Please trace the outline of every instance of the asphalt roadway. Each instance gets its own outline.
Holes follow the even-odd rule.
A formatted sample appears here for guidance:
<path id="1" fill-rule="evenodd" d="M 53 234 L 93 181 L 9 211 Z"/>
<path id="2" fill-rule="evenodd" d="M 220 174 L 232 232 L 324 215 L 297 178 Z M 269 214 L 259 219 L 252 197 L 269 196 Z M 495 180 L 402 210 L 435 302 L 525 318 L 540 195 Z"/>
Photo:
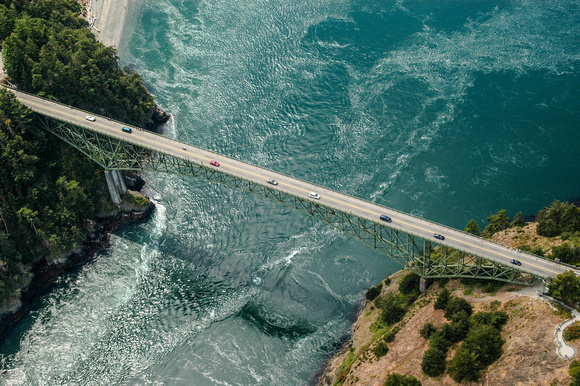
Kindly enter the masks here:
<path id="1" fill-rule="evenodd" d="M 19 101 L 34 111 L 73 124 L 153 150 L 210 167 L 215 167 L 220 171 L 297 196 L 309 199 L 329 207 L 361 217 L 422 238 L 429 239 L 438 244 L 443 245 L 465 252 L 545 278 L 552 278 L 570 268 L 530 254 L 524 253 L 476 236 L 439 224 L 347 195 L 270 170 L 262 168 L 159 135 L 80 110 L 19 92 L 13 90 Z M 393 222 L 387 223 L 378 219 L 381 214 L 389 216 Z M 320 194 L 320 200 L 309 198 L 310 191 Z M 280 184 L 274 185 L 266 183 L 267 179 L 275 179 Z M 522 266 L 510 265 L 512 259 L 520 261 Z M 121 130 L 125 126 L 131 128 L 133 133 L 126 133 Z M 443 235 L 445 240 L 434 239 L 434 233 Z M 88 113 L 97 119 L 93 122 L 86 119 Z M 219 162 L 219 167 L 209 165 L 212 160 Z"/>

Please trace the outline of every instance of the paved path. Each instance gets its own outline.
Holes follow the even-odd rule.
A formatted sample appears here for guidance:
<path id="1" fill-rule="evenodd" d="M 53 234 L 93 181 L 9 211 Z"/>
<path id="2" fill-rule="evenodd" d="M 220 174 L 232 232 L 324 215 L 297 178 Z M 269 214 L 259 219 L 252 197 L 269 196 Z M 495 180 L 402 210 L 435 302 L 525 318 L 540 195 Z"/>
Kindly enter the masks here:
<path id="1" fill-rule="evenodd" d="M 564 339 L 563 334 L 566 328 L 578 321 L 580 321 L 580 313 L 576 310 L 571 310 L 573 317 L 565 321 L 558 326 L 556 332 L 556 337 L 558 345 L 558 354 L 564 359 L 570 360 L 576 356 L 576 352 L 575 348 L 567 343 Z"/>
<path id="2" fill-rule="evenodd" d="M 526 296 L 530 298 L 531 305 L 534 300 L 543 300 L 548 306 L 554 310 L 558 310 L 552 305 L 553 302 L 558 303 L 562 306 L 569 309 L 572 313 L 572 318 L 566 320 L 558 324 L 554 332 L 554 341 L 557 347 L 556 352 L 562 359 L 571 360 L 576 356 L 576 352 L 575 348 L 567 343 L 564 338 L 563 334 L 566 328 L 578 321 L 580 321 L 580 312 L 567 306 L 560 302 L 555 300 L 549 296 L 544 295 L 545 289 L 545 283 L 538 283 L 536 285 L 524 288 L 518 292 L 518 296 Z"/>

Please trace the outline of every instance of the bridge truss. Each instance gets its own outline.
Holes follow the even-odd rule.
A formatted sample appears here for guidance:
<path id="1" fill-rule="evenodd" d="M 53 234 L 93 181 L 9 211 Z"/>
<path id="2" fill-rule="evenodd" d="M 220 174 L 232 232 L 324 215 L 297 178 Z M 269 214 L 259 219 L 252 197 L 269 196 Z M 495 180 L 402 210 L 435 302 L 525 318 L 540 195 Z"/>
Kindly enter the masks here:
<path id="1" fill-rule="evenodd" d="M 255 194 L 299 211 L 325 223 L 361 241 L 426 279 L 437 278 L 468 278 L 489 279 L 525 285 L 529 285 L 543 278 L 522 271 L 513 266 L 499 264 L 465 252 L 443 246 L 415 235 L 391 228 L 387 225 L 332 208 L 310 200 L 241 178 L 215 168 L 210 168 L 187 159 L 172 156 L 139 146 L 125 142 L 119 138 L 112 137 L 38 114 L 42 127 L 77 149 L 106 170 L 126 170 L 162 172 L 194 177 L 221 184 Z"/>

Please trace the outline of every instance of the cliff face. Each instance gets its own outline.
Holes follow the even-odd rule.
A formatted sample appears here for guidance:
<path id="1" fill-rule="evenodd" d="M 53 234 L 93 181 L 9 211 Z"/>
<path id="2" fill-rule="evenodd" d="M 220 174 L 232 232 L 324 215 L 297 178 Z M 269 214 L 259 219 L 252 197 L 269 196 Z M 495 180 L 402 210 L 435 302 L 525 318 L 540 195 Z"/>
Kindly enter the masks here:
<path id="1" fill-rule="evenodd" d="M 55 259 L 41 258 L 32 268 L 28 277 L 19 293 L 20 296 L 14 297 L 0 312 L 0 335 L 4 332 L 8 326 L 15 322 L 28 312 L 31 302 L 35 296 L 50 285 L 59 276 L 71 269 L 93 259 L 97 252 L 109 246 L 109 232 L 121 223 L 139 221 L 148 218 L 156 206 L 139 192 L 129 190 L 124 197 L 119 207 L 110 206 L 109 211 L 103 211 L 93 220 L 88 223 L 86 241 L 77 249 L 70 251 Z M 103 196 L 104 203 L 110 201 Z"/>
<path id="2" fill-rule="evenodd" d="M 566 318 L 558 314 L 536 296 L 536 292 L 520 286 L 506 284 L 493 296 L 484 293 L 476 287 L 465 285 L 458 280 L 451 280 L 446 287 L 451 291 L 453 296 L 462 297 L 471 303 L 475 311 L 504 310 L 509 316 L 508 323 L 502 328 L 502 337 L 505 341 L 501 358 L 490 366 L 479 382 L 474 384 L 496 385 L 551 384 L 569 384 L 571 379 L 568 374 L 568 361 L 560 359 L 556 352 L 554 333 L 558 324 Z M 434 284 L 423 294 L 417 300 L 409 310 L 401 323 L 402 327 L 395 337 L 394 341 L 388 344 L 389 352 L 378 360 L 368 351 L 374 335 L 368 330 L 379 314 L 371 301 L 364 305 L 353 328 L 351 341 L 345 346 L 344 350 L 331 359 L 319 382 L 320 386 L 337 384 L 337 374 L 349 367 L 343 385 L 383 385 L 388 374 L 395 373 L 414 376 L 424 385 L 457 385 L 447 374 L 434 378 L 429 377 L 420 370 L 423 356 L 428 347 L 428 341 L 419 335 L 419 331 L 427 321 L 438 327 L 446 322 L 443 310 L 434 310 L 433 304 L 441 289 L 438 284 Z M 383 288 L 383 293 L 398 290 L 398 281 L 405 272 L 401 271 L 392 276 L 391 284 Z M 451 360 L 460 344 L 450 347 L 447 360 Z"/>

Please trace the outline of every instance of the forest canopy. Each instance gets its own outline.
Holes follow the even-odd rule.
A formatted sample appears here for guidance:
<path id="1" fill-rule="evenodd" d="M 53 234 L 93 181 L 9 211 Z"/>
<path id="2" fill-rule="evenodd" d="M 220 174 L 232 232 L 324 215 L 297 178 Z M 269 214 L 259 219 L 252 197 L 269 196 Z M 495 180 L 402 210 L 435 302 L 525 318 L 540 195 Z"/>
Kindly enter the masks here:
<path id="1" fill-rule="evenodd" d="M 3 40 L 2 47 L 5 69 L 10 81 L 21 89 L 54 100 L 138 126 L 146 126 L 155 108 L 154 99 L 147 91 L 139 74 L 119 67 L 116 49 L 99 44 L 89 29 L 86 21 L 79 17 L 81 9 L 76 0 L 36 0 L 22 1 L 0 0 L 0 36 Z"/>
<path id="2" fill-rule="evenodd" d="M 105 192 L 103 171 L 94 163 L 75 150 L 40 128 L 35 114 L 19 103 L 11 92 L 0 87 L 0 201 L 0 307 L 7 306 L 10 300 L 17 297 L 30 278 L 32 265 L 43 258 L 49 260 L 57 258 L 82 244 L 89 229 L 88 220 L 92 218 Z M 80 17 L 81 7 L 76 0 L 0 0 L 0 36 L 5 69 L 10 83 L 22 90 L 132 124 L 146 127 L 156 106 L 138 74 L 119 67 L 115 49 L 98 43 L 88 28 L 87 22 Z"/>

